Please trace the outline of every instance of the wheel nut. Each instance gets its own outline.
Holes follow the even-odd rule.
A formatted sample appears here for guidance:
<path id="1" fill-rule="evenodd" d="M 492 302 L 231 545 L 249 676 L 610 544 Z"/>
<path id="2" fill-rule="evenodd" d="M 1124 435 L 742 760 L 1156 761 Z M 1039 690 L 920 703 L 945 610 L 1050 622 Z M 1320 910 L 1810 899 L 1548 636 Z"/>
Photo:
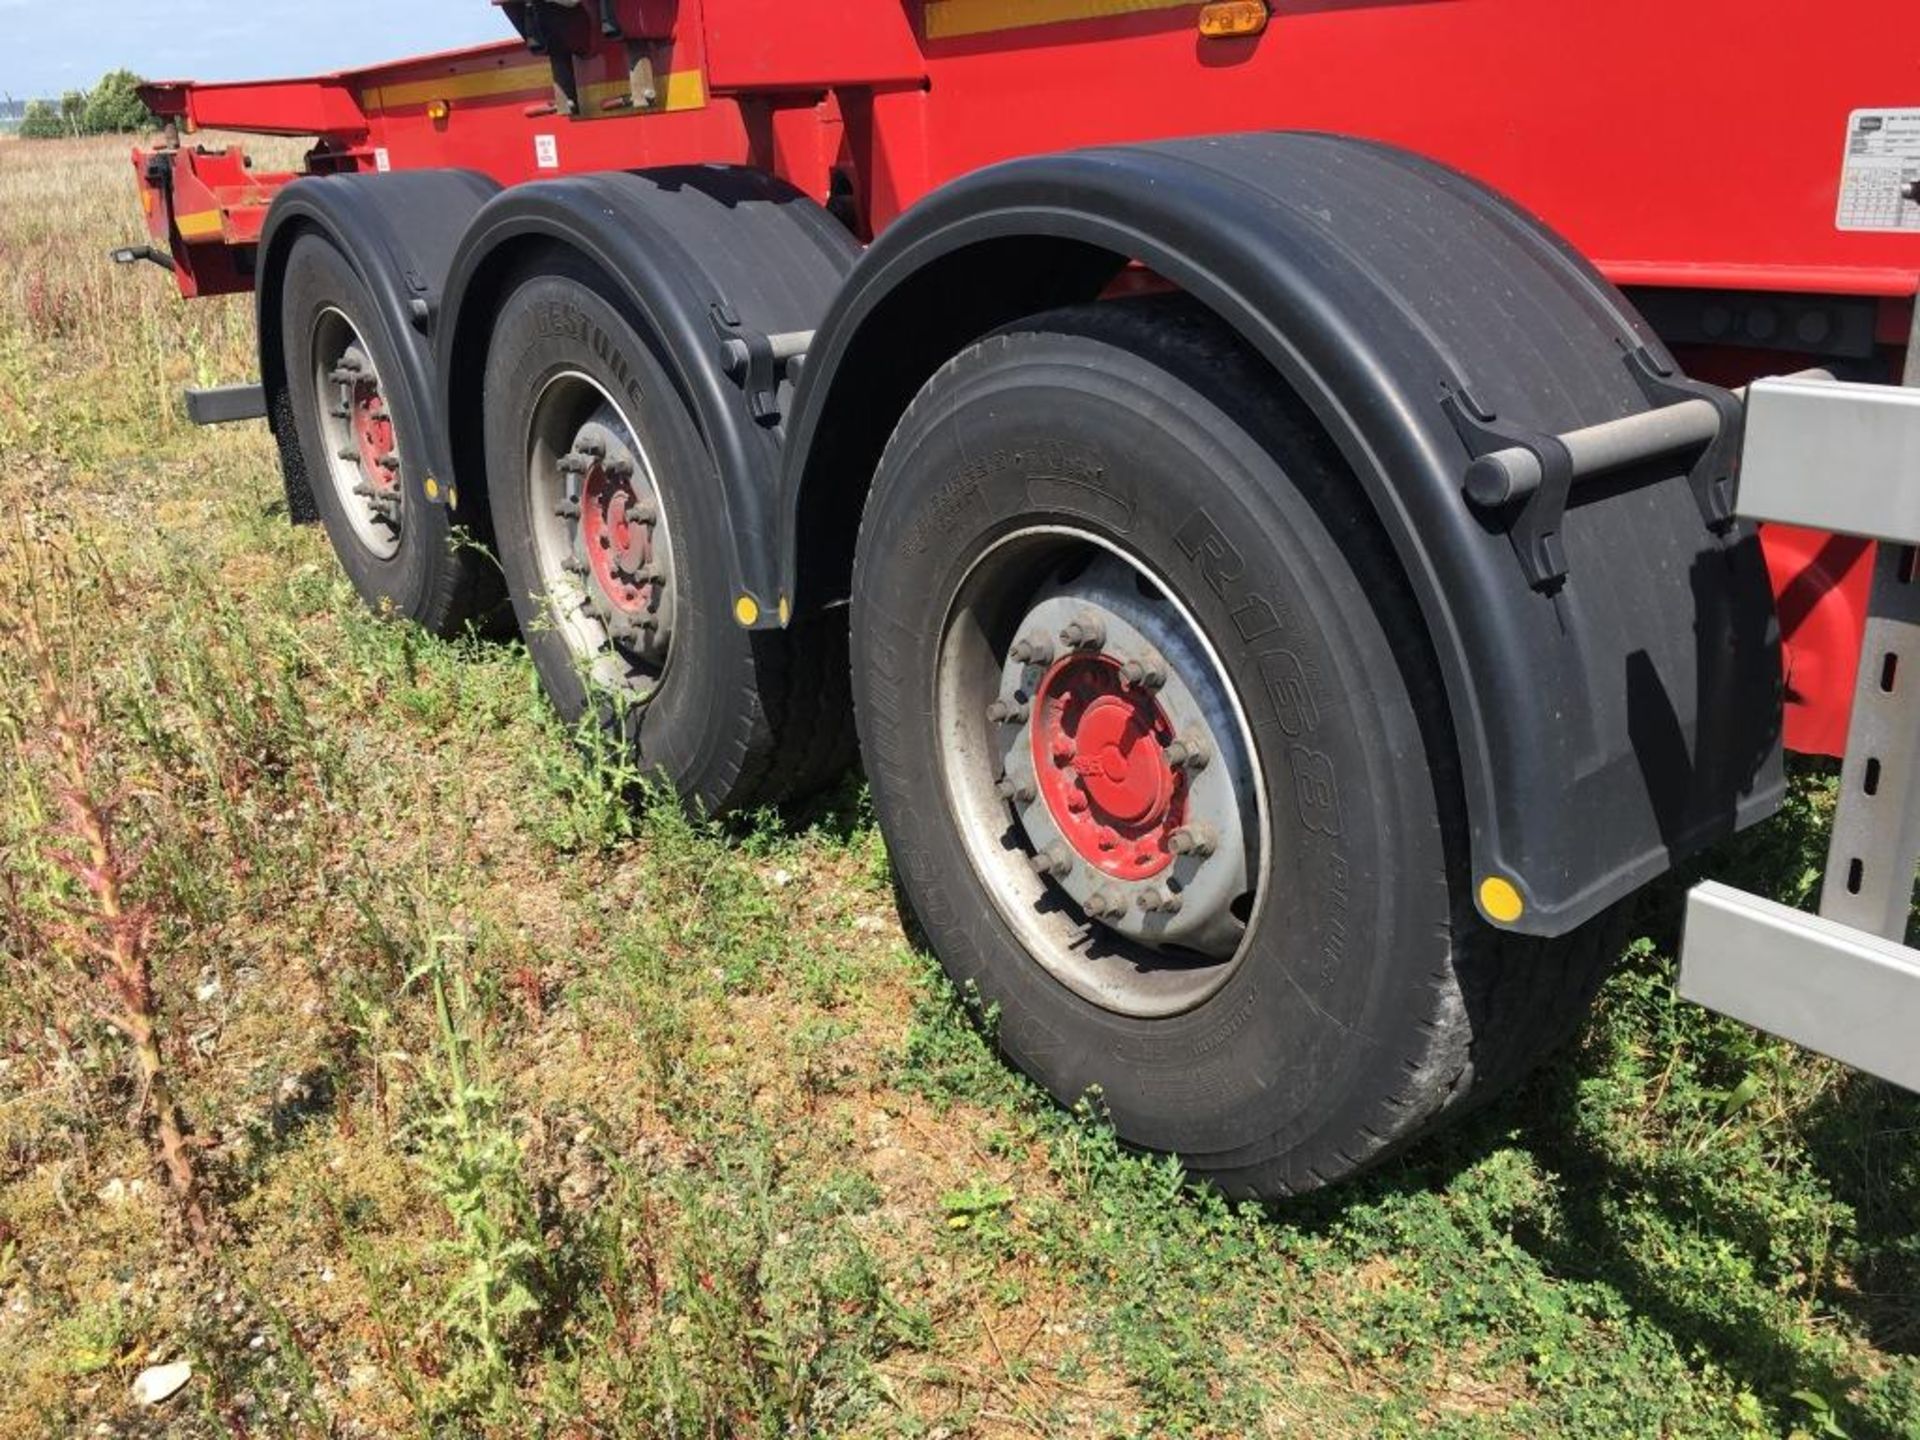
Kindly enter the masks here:
<path id="1" fill-rule="evenodd" d="M 1106 638 L 1105 625 L 1096 617 L 1089 615 L 1076 618 L 1063 627 L 1060 633 L 1061 642 L 1070 649 L 1099 649 L 1104 647 Z"/>
<path id="2" fill-rule="evenodd" d="M 987 718 L 994 723 L 1022 723 L 1028 718 L 1028 706 L 1022 703 L 994 700 L 987 708 Z"/>
<path id="3" fill-rule="evenodd" d="M 1155 887 L 1143 892 L 1138 899 L 1139 908 L 1144 912 L 1171 915 L 1177 914 L 1182 907 L 1182 901 L 1179 895 Z"/>
<path id="4" fill-rule="evenodd" d="M 1058 844 L 1049 846 L 1032 856 L 1029 861 L 1031 868 L 1041 877 L 1064 878 L 1072 870 L 1072 859 L 1064 847 Z"/>
<path id="5" fill-rule="evenodd" d="M 1005 777 L 996 783 L 996 792 L 1002 799 L 1023 806 L 1032 804 L 1036 797 L 1035 788 L 1030 784 L 1014 780 L 1010 777 Z"/>
<path id="6" fill-rule="evenodd" d="M 1196 772 L 1204 769 L 1209 762 L 1210 755 L 1204 742 L 1175 740 L 1166 746 L 1164 753 L 1166 762 L 1175 770 L 1185 769 Z"/>
<path id="7" fill-rule="evenodd" d="M 1150 692 L 1156 692 L 1164 686 L 1167 680 L 1165 668 L 1156 663 L 1129 660 L 1120 665 L 1120 675 L 1124 684 L 1145 689 Z"/>
<path id="8" fill-rule="evenodd" d="M 1102 890 L 1095 892 L 1087 898 L 1083 908 L 1090 917 L 1096 919 L 1118 918 L 1126 912 L 1125 902 L 1110 892 Z"/>
<path id="9" fill-rule="evenodd" d="M 1010 650 L 1011 657 L 1018 663 L 1043 666 L 1051 663 L 1054 656 L 1054 646 L 1044 638 L 1030 638 L 1024 637 L 1015 641 Z"/>
<path id="10" fill-rule="evenodd" d="M 1217 847 L 1217 839 L 1210 827 L 1196 826 L 1182 826 L 1171 832 L 1167 838 L 1168 847 L 1175 855 L 1191 855 L 1204 860 L 1214 854 Z"/>

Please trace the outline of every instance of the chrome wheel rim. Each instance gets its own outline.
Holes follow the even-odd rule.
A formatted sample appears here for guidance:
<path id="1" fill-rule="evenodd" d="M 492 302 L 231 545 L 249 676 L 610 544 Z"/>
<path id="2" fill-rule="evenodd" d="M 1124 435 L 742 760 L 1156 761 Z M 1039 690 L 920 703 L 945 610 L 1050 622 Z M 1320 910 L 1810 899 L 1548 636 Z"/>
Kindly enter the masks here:
<path id="1" fill-rule="evenodd" d="M 357 544 L 379 560 L 391 561 L 400 549 L 403 522 L 402 459 L 381 379 L 369 352 L 350 319 L 337 308 L 327 307 L 314 320 L 311 349 L 311 369 L 326 475 Z"/>
<path id="2" fill-rule="evenodd" d="M 679 601 L 669 516 L 653 464 L 632 423 L 602 385 L 580 371 L 566 371 L 550 377 L 534 400 L 525 468 L 531 535 L 540 601 L 588 683 L 644 700 L 655 694 L 667 671 Z"/>
<path id="3" fill-rule="evenodd" d="M 934 694 L 943 784 L 975 872 L 1035 962 L 1083 998 L 1119 1014 L 1151 1019 L 1190 1010 L 1226 985 L 1244 958 L 1272 855 L 1265 791 L 1244 708 L 1213 648 L 1190 613 L 1144 563 L 1103 538 L 1068 527 L 1040 527 L 1005 537 L 974 562 L 950 606 L 939 651 Z"/>

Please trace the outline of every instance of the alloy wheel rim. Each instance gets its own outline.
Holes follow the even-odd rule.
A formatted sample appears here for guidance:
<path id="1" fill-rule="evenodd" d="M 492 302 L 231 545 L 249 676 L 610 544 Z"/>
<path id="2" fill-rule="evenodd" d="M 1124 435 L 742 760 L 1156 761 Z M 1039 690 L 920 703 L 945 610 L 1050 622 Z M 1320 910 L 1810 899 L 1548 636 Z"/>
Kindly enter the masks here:
<path id="1" fill-rule="evenodd" d="M 549 378 L 536 398 L 529 430 L 525 468 L 537 584 L 548 615 L 589 683 L 645 700 L 656 693 L 667 671 L 680 601 L 670 521 L 651 460 L 630 421 L 603 387 L 580 371 L 564 371 Z"/>
<path id="2" fill-rule="evenodd" d="M 1270 827 L 1257 754 L 1239 697 L 1196 620 L 1141 560 L 1087 531 L 1050 525 L 1003 537 L 972 564 L 949 609 L 934 684 L 943 783 L 975 871 L 1035 962 L 1086 1000 L 1121 1014 L 1151 1019 L 1188 1011 L 1225 986 L 1244 958 L 1271 858 Z"/>
<path id="3" fill-rule="evenodd" d="M 391 561 L 400 550 L 404 517 L 401 454 L 388 400 L 372 356 L 351 321 L 342 311 L 328 306 L 315 320 L 311 346 L 313 379 L 326 474 L 357 543 L 378 560 Z"/>

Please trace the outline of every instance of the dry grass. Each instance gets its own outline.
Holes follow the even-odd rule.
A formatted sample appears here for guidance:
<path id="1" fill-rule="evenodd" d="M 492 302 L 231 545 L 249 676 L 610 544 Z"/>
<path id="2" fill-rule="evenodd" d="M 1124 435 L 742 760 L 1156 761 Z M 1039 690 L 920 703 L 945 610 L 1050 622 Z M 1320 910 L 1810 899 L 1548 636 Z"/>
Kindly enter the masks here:
<path id="1" fill-rule="evenodd" d="M 16 628 L 0 644 L 0 1434 L 384 1436 L 1284 1434 L 1758 1434 L 1826 1424 L 1855 1436 L 1920 1434 L 1913 1106 L 1676 1004 L 1651 944 L 1615 985 L 1585 1050 L 1524 1094 L 1376 1180 L 1277 1215 L 1223 1205 L 1046 1105 L 1003 1069 L 903 934 L 881 845 L 856 784 L 818 810 L 720 830 L 617 803 L 623 777 L 557 735 L 514 648 L 436 643 L 361 613 L 317 534 L 285 526 L 268 439 L 255 428 L 195 433 L 178 417 L 177 390 L 253 372 L 249 303 L 180 304 L 158 270 L 114 271 L 103 254 L 138 228 L 124 144 L 0 143 L 0 584 L 78 617 L 55 659 L 126 863 L 124 905 L 144 912 L 161 1047 L 211 1213 L 212 1254 L 197 1254 L 165 1186 L 125 1045 L 44 971 L 46 926 L 85 898 L 63 866 L 47 704 Z M 1789 891 L 1813 846 L 1821 779 L 1809 778 L 1801 811 L 1739 861 Z M 128 1383 L 145 1364 L 188 1358 L 195 1381 L 160 1412 L 133 1406 Z"/>

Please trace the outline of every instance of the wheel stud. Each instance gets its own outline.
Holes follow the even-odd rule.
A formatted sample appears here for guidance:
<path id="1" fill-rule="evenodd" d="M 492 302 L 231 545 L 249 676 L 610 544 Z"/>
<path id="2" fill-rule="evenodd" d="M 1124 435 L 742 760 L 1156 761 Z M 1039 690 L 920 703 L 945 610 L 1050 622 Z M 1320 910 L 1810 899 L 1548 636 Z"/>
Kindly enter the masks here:
<path id="1" fill-rule="evenodd" d="M 1022 723 L 1028 718 L 1029 712 L 1027 704 L 996 699 L 987 708 L 987 718 L 994 723 Z"/>
<path id="2" fill-rule="evenodd" d="M 1182 899 L 1176 894 L 1154 887 L 1142 893 L 1138 898 L 1138 905 L 1143 912 L 1170 915 L 1177 914 L 1182 907 Z"/>
<path id="3" fill-rule="evenodd" d="M 996 783 L 996 791 L 1002 799 L 1024 806 L 1032 804 L 1036 797 L 1036 791 L 1033 785 L 1016 781 L 1010 777 L 1005 777 Z"/>
<path id="4" fill-rule="evenodd" d="M 1107 890 L 1099 890 L 1088 896 L 1083 908 L 1088 916 L 1096 920 L 1115 919 L 1125 915 L 1127 907 L 1125 901 Z"/>
<path id="5" fill-rule="evenodd" d="M 339 459 L 346 461 L 359 461 L 360 453 L 357 447 L 351 446 L 343 446 L 336 452 Z"/>
<path id="6" fill-rule="evenodd" d="M 1046 847 L 1031 857 L 1029 863 L 1034 872 L 1042 877 L 1063 878 L 1070 873 L 1074 866 L 1071 857 L 1063 845 L 1054 844 Z"/>
<path id="7" fill-rule="evenodd" d="M 1197 772 L 1205 768 L 1211 757 L 1204 742 L 1176 740 L 1165 746 L 1164 755 L 1167 764 L 1176 770 L 1185 770 Z"/>
<path id="8" fill-rule="evenodd" d="M 1217 837 L 1211 827 L 1199 826 L 1182 826 L 1172 831 L 1167 838 L 1168 847 L 1175 855 L 1191 855 L 1201 860 L 1213 856 L 1217 847 Z"/>
<path id="9" fill-rule="evenodd" d="M 1104 647 L 1106 638 L 1105 624 L 1096 616 L 1087 615 L 1079 617 L 1069 622 L 1060 632 L 1060 640 L 1069 649 L 1099 649 Z"/>
<path id="10" fill-rule="evenodd" d="M 1054 659 L 1054 646 L 1044 638 L 1030 638 L 1024 637 L 1014 642 L 1009 653 L 1015 661 L 1022 664 L 1046 666 Z"/>
<path id="11" fill-rule="evenodd" d="M 1065 736 L 1060 736 L 1054 740 L 1051 753 L 1056 764 L 1062 766 L 1068 765 L 1075 758 L 1076 748 L 1072 739 Z"/>
<path id="12" fill-rule="evenodd" d="M 1145 689 L 1150 692 L 1156 692 L 1165 686 L 1167 674 L 1163 666 L 1151 661 L 1128 660 L 1120 666 L 1120 677 L 1126 685 Z"/>

